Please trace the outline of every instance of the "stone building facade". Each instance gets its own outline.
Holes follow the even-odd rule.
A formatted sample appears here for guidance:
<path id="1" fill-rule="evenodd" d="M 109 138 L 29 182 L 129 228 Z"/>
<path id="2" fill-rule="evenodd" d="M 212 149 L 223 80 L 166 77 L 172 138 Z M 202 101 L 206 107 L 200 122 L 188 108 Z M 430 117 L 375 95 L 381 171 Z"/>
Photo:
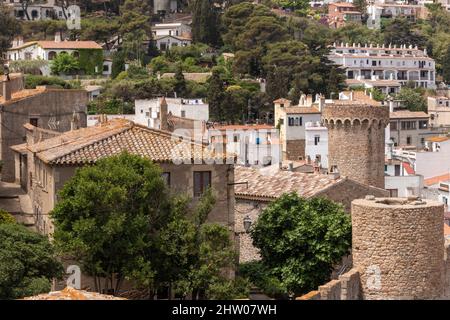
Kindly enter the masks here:
<path id="1" fill-rule="evenodd" d="M 375 300 L 450 299 L 450 244 L 444 240 L 444 207 L 442 203 L 430 200 L 423 200 L 417 197 L 401 198 L 379 198 L 368 196 L 364 199 L 357 199 L 352 202 L 352 254 L 353 266 L 350 271 L 319 287 L 317 291 L 313 291 L 296 299 L 303 300 L 352 300 L 356 299 Z"/>
<path id="2" fill-rule="evenodd" d="M 245 262 L 259 259 L 258 250 L 253 246 L 250 234 L 246 233 L 244 227 L 244 218 L 248 216 L 254 224 L 259 216 L 268 205 L 279 197 L 284 193 L 292 192 L 296 192 L 301 196 L 306 198 L 319 197 L 323 197 L 339 203 L 343 205 L 346 211 L 350 212 L 350 208 L 352 200 L 364 197 L 369 194 L 383 197 L 388 196 L 388 192 L 385 190 L 361 184 L 355 181 L 329 174 L 307 173 L 297 172 L 267 168 L 259 169 L 240 166 L 235 166 L 235 213 L 234 217 L 235 221 L 234 226 L 239 245 L 240 262 Z"/>
<path id="3" fill-rule="evenodd" d="M 335 103 L 326 106 L 323 111 L 322 116 L 322 122 L 328 129 L 328 160 L 329 170 L 333 171 L 338 171 L 341 175 L 364 184 L 370 185 L 384 189 L 384 162 L 385 140 L 385 128 L 389 122 L 389 110 L 387 106 L 365 104 L 355 101 L 335 101 Z"/>
<path id="4" fill-rule="evenodd" d="M 2 82 L 2 95 L 0 98 L 0 134 L 1 146 L 0 157 L 3 162 L 2 175 L 2 181 L 13 182 L 16 176 L 14 155 L 11 151 L 10 147 L 25 142 L 26 136 L 25 124 L 30 123 L 35 126 L 60 132 L 69 131 L 72 127 L 72 121 L 75 115 L 78 120 L 78 127 L 85 127 L 86 124 L 88 96 L 86 90 L 73 90 L 59 89 L 43 86 L 39 86 L 35 89 L 25 89 L 16 82 L 11 83 L 6 80 Z"/>

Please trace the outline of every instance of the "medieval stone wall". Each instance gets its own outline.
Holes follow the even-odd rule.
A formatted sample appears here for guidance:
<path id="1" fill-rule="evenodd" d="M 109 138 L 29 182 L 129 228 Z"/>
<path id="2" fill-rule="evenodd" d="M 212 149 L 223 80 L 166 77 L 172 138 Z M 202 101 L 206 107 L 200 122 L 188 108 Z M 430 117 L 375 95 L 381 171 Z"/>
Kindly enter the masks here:
<path id="1" fill-rule="evenodd" d="M 352 241 L 353 267 L 358 269 L 361 273 L 362 299 L 436 299 L 442 297 L 444 283 L 443 279 L 444 267 L 443 204 L 428 200 L 397 198 L 371 198 L 352 201 Z"/>
<path id="2" fill-rule="evenodd" d="M 322 116 L 323 123 L 328 129 L 328 147 L 329 151 L 328 158 L 329 168 L 336 166 L 341 175 L 348 177 L 361 183 L 384 188 L 384 145 L 385 139 L 384 130 L 389 121 L 389 110 L 387 106 L 376 106 L 353 104 L 340 104 L 338 105 L 329 105 L 325 107 Z"/>

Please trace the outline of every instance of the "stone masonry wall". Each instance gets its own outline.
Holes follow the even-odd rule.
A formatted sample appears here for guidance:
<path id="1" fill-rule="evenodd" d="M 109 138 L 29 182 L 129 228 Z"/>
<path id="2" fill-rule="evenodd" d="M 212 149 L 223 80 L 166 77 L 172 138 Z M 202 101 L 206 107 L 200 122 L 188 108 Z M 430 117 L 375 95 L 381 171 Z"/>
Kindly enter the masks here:
<path id="1" fill-rule="evenodd" d="M 347 105 L 330 105 L 325 108 L 322 114 L 322 119 L 325 125 L 328 129 L 328 147 L 329 151 L 328 158 L 329 168 L 336 166 L 341 175 L 348 177 L 361 183 L 381 188 L 384 188 L 384 130 L 389 120 L 389 111 L 387 106 L 374 106 L 349 104 Z"/>
<path id="2" fill-rule="evenodd" d="M 298 161 L 300 158 L 305 159 L 305 140 L 299 140 L 287 140 L 286 143 L 286 151 L 285 155 L 286 157 L 285 161 L 286 160 Z"/>
<path id="3" fill-rule="evenodd" d="M 393 198 L 376 198 L 371 199 L 360 199 L 352 202 L 352 242 L 353 266 L 361 271 L 362 299 L 434 299 L 442 297 L 443 292 L 444 256 L 443 215 L 444 211 L 442 203 L 426 200 L 420 200 Z"/>

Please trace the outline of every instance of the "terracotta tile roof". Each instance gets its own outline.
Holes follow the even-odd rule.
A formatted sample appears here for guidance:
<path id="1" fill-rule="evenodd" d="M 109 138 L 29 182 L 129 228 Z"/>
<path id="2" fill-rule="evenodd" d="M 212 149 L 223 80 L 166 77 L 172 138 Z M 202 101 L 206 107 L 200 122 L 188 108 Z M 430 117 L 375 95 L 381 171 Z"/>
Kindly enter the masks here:
<path id="1" fill-rule="evenodd" d="M 265 129 L 270 130 L 276 128 L 272 125 L 264 124 L 249 124 L 247 125 L 216 125 L 211 128 L 211 129 L 218 130 L 256 130 Z"/>
<path id="2" fill-rule="evenodd" d="M 16 101 L 38 95 L 48 90 L 44 87 L 39 87 L 39 86 L 35 89 L 26 89 L 15 92 L 11 94 L 11 99 L 7 101 L 5 101 L 3 96 L 0 96 L 0 103 L 3 104 L 9 104 Z"/>
<path id="3" fill-rule="evenodd" d="M 90 292 L 82 290 L 78 290 L 70 287 L 66 287 L 66 288 L 60 291 L 54 291 L 47 294 L 42 294 L 34 296 L 28 297 L 23 298 L 23 300 L 125 300 L 127 299 L 117 297 L 110 295 L 106 295 L 95 292 Z"/>
<path id="4" fill-rule="evenodd" d="M 450 180 L 450 173 L 448 173 L 438 176 L 436 176 L 425 179 L 424 180 L 424 185 L 426 186 L 430 186 L 435 185 L 441 182 Z"/>
<path id="5" fill-rule="evenodd" d="M 434 137 L 429 137 L 425 139 L 426 141 L 437 142 L 442 142 L 446 141 L 450 139 L 450 137 L 446 136 L 432 136 Z"/>
<path id="6" fill-rule="evenodd" d="M 236 198 L 251 199 L 255 199 L 265 201 L 269 201 L 275 199 L 288 192 L 296 192 L 303 197 L 310 197 L 323 190 L 344 180 L 343 178 L 339 178 L 335 179 L 332 175 L 318 174 L 313 174 L 289 171 L 279 170 L 277 166 L 267 167 L 259 170 L 254 168 L 239 166 L 235 166 L 235 182 L 248 182 L 248 188 L 246 184 L 235 184 L 235 194 Z"/>
<path id="7" fill-rule="evenodd" d="M 291 103 L 291 100 L 290 100 L 283 98 L 279 98 L 281 99 L 274 100 L 273 103 L 277 103 L 282 104 L 287 103 Z"/>
<path id="8" fill-rule="evenodd" d="M 99 44 L 94 41 L 58 41 L 60 42 L 54 41 L 37 41 L 37 44 L 41 47 L 45 49 L 102 49 L 102 48 Z"/>
<path id="9" fill-rule="evenodd" d="M 310 107 L 302 107 L 295 106 L 291 107 L 286 107 L 285 110 L 286 114 L 320 114 L 321 112 L 315 107 L 314 106 Z"/>
<path id="10" fill-rule="evenodd" d="M 331 4 L 331 6 L 342 7 L 346 7 L 357 8 L 354 5 L 346 2 L 339 2 L 335 3 L 329 3 L 329 7 Z"/>
<path id="11" fill-rule="evenodd" d="M 78 165 L 94 163 L 101 158 L 116 155 L 124 151 L 148 158 L 155 162 L 168 162 L 185 160 L 206 159 L 220 160 L 225 159 L 225 154 L 216 154 L 204 145 L 184 140 L 180 142 L 181 138 L 169 132 L 150 128 L 138 125 L 128 120 L 116 118 L 94 126 L 66 132 L 56 137 L 48 139 L 36 144 L 28 146 L 28 150 L 35 153 L 43 162 L 55 165 Z"/>
<path id="12" fill-rule="evenodd" d="M 402 111 L 398 111 L 390 112 L 390 119 L 394 119 L 411 118 L 429 118 L 429 115 L 424 112 L 420 111 L 414 111 L 404 110 L 400 110 Z"/>

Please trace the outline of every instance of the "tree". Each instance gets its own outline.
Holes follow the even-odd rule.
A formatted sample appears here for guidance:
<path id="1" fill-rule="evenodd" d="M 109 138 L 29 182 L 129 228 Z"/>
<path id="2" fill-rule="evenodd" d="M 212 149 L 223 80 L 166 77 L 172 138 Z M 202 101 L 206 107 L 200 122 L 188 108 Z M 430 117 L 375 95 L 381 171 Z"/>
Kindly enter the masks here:
<path id="1" fill-rule="evenodd" d="M 100 276 L 108 279 L 108 286 L 117 293 L 125 277 L 130 277 L 138 270 L 147 270 L 147 277 L 151 278 L 153 274 L 151 263 L 143 258 L 145 252 L 152 244 L 152 240 L 164 224 L 167 216 L 167 191 L 158 166 L 141 157 L 124 153 L 117 156 L 99 160 L 95 166 L 85 167 L 77 171 L 73 177 L 65 184 L 59 195 L 61 199 L 56 205 L 51 214 L 55 224 L 55 242 L 61 253 L 70 255 L 82 264 L 84 271 L 94 276 L 96 283 L 96 290 L 101 291 Z"/>
<path id="2" fill-rule="evenodd" d="M 14 36 L 19 35 L 21 31 L 21 26 L 19 22 L 15 18 L 12 14 L 11 10 L 3 4 L 0 4 L 0 61 L 2 60 L 3 54 L 10 46 Z"/>
<path id="3" fill-rule="evenodd" d="M 395 97 L 398 100 L 402 100 L 404 105 L 408 110 L 413 111 L 422 111 L 426 112 L 427 110 L 427 104 L 425 99 L 419 89 L 415 89 L 406 87 L 402 87 L 400 91 Z"/>
<path id="4" fill-rule="evenodd" d="M 217 70 L 213 70 L 212 74 L 209 80 L 209 87 L 208 94 L 207 98 L 210 110 L 210 116 L 211 120 L 216 121 L 224 121 L 224 116 L 223 103 L 224 89 L 223 82 L 220 76 L 220 74 Z"/>
<path id="5" fill-rule="evenodd" d="M 16 221 L 14 217 L 10 214 L 4 210 L 2 209 L 0 209 L 0 224 L 8 224 L 15 223 Z"/>
<path id="6" fill-rule="evenodd" d="M 183 74 L 182 66 L 180 65 L 178 65 L 174 76 L 175 81 L 174 88 L 175 93 L 176 91 L 176 96 L 179 97 L 185 97 L 186 91 L 186 81 Z"/>
<path id="7" fill-rule="evenodd" d="M 63 270 L 61 263 L 57 260 L 54 249 L 46 237 L 29 230 L 25 227 L 16 223 L 10 221 L 6 223 L 4 219 L 0 224 L 0 299 L 15 299 L 51 291 L 51 280 L 62 276 Z"/>
<path id="8" fill-rule="evenodd" d="M 220 24 L 219 17 L 219 13 L 214 0 L 196 0 L 193 2 L 192 17 L 192 31 L 193 41 L 208 44 L 214 47 L 220 46 L 221 42 L 219 28 Z"/>
<path id="9" fill-rule="evenodd" d="M 51 62 L 51 63 L 50 67 L 52 74 L 56 75 L 63 74 L 71 74 L 79 70 L 80 70 L 80 65 L 78 59 L 76 58 L 72 55 L 67 53 L 59 53 Z"/>
<path id="10" fill-rule="evenodd" d="M 289 294 L 299 295 L 314 289 L 328 281 L 333 267 L 342 257 L 348 253 L 351 245 L 351 220 L 349 215 L 343 210 L 342 206 L 323 198 L 302 199 L 295 193 L 283 194 L 279 199 L 270 204 L 261 214 L 251 232 L 253 243 L 260 251 L 262 264 L 268 269 L 270 274 L 276 277 L 280 282 L 280 286 L 285 288 Z"/>
<path id="11" fill-rule="evenodd" d="M 446 83 L 450 83 L 450 44 L 442 60 L 442 64 L 443 78 Z"/>
<path id="12" fill-rule="evenodd" d="M 396 18 L 385 22 L 387 23 L 382 23 L 381 29 L 384 39 L 384 43 L 389 43 L 397 45 L 410 45 L 414 46 L 425 47 L 426 43 L 426 39 L 416 30 L 414 28 L 415 24 L 405 18 Z"/>

